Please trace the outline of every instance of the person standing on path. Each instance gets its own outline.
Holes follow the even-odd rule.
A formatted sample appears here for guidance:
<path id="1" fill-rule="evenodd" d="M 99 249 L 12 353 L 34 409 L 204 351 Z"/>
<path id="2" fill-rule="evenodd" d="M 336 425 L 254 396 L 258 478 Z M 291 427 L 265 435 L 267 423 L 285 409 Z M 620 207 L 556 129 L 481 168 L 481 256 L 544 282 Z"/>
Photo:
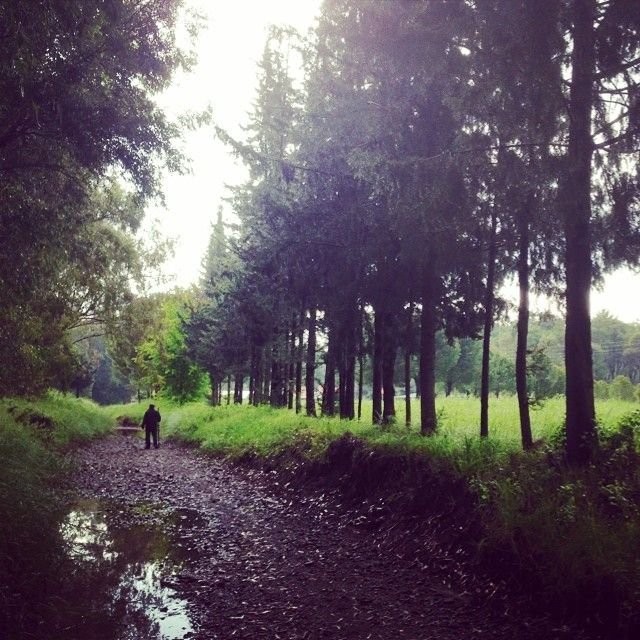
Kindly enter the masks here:
<path id="1" fill-rule="evenodd" d="M 159 412 L 155 407 L 154 404 L 150 404 L 142 419 L 141 428 L 145 428 L 145 449 L 150 449 L 151 436 L 153 439 L 154 448 L 158 449 L 158 440 L 159 424 L 161 420 L 161 416 Z"/>

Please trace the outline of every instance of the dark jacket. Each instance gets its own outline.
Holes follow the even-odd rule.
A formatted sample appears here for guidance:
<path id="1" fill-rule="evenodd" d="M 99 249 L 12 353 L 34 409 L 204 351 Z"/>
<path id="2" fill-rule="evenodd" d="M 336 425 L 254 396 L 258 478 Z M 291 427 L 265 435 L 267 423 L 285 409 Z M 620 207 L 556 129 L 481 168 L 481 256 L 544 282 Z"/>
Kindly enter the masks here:
<path id="1" fill-rule="evenodd" d="M 159 412 L 155 409 L 149 408 L 145 413 L 143 417 L 142 424 L 143 427 L 152 429 L 157 427 L 161 420 L 161 416 Z"/>

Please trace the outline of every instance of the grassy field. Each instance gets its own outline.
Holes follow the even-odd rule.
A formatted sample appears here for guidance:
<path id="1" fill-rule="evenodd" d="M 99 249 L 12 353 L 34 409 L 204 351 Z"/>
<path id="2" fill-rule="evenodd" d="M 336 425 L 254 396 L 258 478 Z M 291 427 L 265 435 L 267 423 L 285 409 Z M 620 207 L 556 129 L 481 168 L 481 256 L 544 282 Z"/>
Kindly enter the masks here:
<path id="1" fill-rule="evenodd" d="M 451 458 L 460 469 L 469 471 L 488 457 L 519 451 L 520 434 L 516 399 L 511 395 L 490 399 L 490 439 L 484 442 L 479 440 L 479 400 L 473 397 L 453 396 L 438 399 L 439 428 L 436 437 L 424 438 L 418 434 L 419 401 L 412 402 L 413 426 L 405 427 L 404 402 L 397 401 L 398 414 L 394 425 L 371 426 L 371 402 L 364 402 L 362 420 L 347 421 L 334 418 L 311 418 L 283 409 L 230 405 L 213 408 L 201 402 L 179 405 L 159 399 L 156 403 L 163 414 L 162 434 L 199 444 L 210 451 L 232 457 L 254 454 L 265 456 L 279 452 L 303 439 L 309 456 L 321 455 L 331 441 L 348 431 L 373 445 L 402 450 L 413 450 Z M 564 397 L 548 399 L 541 407 L 532 408 L 531 415 L 534 438 L 549 442 L 560 432 L 563 423 Z M 604 434 L 613 432 L 622 418 L 640 407 L 637 403 L 603 399 L 597 406 L 598 419 Z M 139 421 L 148 403 L 108 407 L 110 416 L 130 415 Z"/>

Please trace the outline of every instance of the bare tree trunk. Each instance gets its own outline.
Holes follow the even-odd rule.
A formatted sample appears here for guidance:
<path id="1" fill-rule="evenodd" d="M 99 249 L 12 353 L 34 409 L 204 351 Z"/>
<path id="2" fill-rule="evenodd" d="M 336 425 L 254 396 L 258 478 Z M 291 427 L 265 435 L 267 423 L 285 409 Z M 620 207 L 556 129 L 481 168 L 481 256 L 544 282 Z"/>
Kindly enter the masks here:
<path id="1" fill-rule="evenodd" d="M 302 409 L 301 397 L 302 387 L 302 372 L 304 352 L 304 315 L 300 314 L 298 321 L 298 330 L 296 356 L 295 371 L 295 412 L 300 413 Z"/>
<path id="2" fill-rule="evenodd" d="M 289 340 L 288 362 L 286 366 L 288 375 L 287 394 L 287 406 L 290 411 L 294 408 L 295 388 L 295 373 L 296 351 L 296 328 L 295 313 L 292 318 Z"/>
<path id="3" fill-rule="evenodd" d="M 411 408 L 411 362 L 413 319 L 413 302 L 411 302 L 407 310 L 407 320 L 404 355 L 404 376 L 405 398 L 405 425 L 409 427 L 412 421 Z"/>
<path id="4" fill-rule="evenodd" d="M 566 249 L 566 321 L 565 344 L 566 384 L 566 451 L 569 464 L 584 465 L 592 458 L 597 441 L 593 386 L 590 305 L 591 271 L 591 165 L 593 150 L 593 141 L 591 135 L 591 115 L 593 104 L 593 87 L 595 63 L 595 42 L 594 23 L 596 12 L 596 0 L 574 0 L 572 4 L 573 30 L 572 75 L 568 108 L 569 122 L 568 173 L 563 196 Z"/>
<path id="5" fill-rule="evenodd" d="M 421 418 L 421 434 L 428 435 L 435 433 L 437 426 L 437 416 L 435 404 L 435 365 L 437 320 L 436 309 L 438 301 L 438 287 L 437 277 L 434 271 L 435 267 L 435 262 L 432 257 L 425 266 L 422 281 L 422 299 L 420 359 L 420 390 Z"/>
<path id="6" fill-rule="evenodd" d="M 234 404 L 243 404 L 243 398 L 244 376 L 241 374 L 236 374 L 234 380 Z"/>
<path id="7" fill-rule="evenodd" d="M 284 386 L 282 378 L 282 371 L 280 359 L 280 336 L 276 334 L 274 337 L 271 353 L 271 362 L 270 366 L 271 376 L 271 385 L 269 397 L 271 407 L 278 407 L 282 405 L 281 396 L 284 389 Z"/>
<path id="8" fill-rule="evenodd" d="M 358 318 L 355 313 L 350 320 L 347 330 L 347 337 L 345 341 L 345 349 L 343 367 L 344 382 L 343 396 L 341 408 L 341 417 L 351 420 L 355 418 L 355 386 L 356 334 L 357 328 L 353 322 Z"/>
<path id="9" fill-rule="evenodd" d="M 529 313 L 529 221 L 530 211 L 528 207 L 527 210 L 521 213 L 519 236 L 518 274 L 519 286 L 519 301 L 517 327 L 517 338 L 515 368 L 516 388 L 518 403 L 522 446 L 524 450 L 530 449 L 533 443 L 530 417 L 527 375 L 527 360 Z"/>
<path id="10" fill-rule="evenodd" d="M 326 356 L 323 400 L 322 407 L 322 415 L 327 416 L 335 416 L 335 392 L 336 372 L 335 368 L 336 362 L 335 352 L 336 348 L 336 341 L 334 331 L 329 328 L 328 337 L 328 343 Z"/>
<path id="11" fill-rule="evenodd" d="M 315 368 L 316 346 L 316 310 L 313 306 L 309 311 L 307 352 L 305 374 L 306 404 L 306 415 L 316 417 L 315 396 Z"/>
<path id="12" fill-rule="evenodd" d="M 355 419 L 355 367 L 356 359 L 355 355 L 351 354 L 348 360 L 347 369 L 346 373 L 347 377 L 345 393 L 346 399 L 346 408 L 345 417 L 350 420 Z"/>
<path id="13" fill-rule="evenodd" d="M 255 398 L 256 380 L 257 372 L 256 361 L 255 346 L 251 344 L 250 355 L 250 366 L 249 389 L 249 405 L 256 405 Z"/>
<path id="14" fill-rule="evenodd" d="M 338 395 L 339 415 L 341 419 L 346 418 L 346 397 L 347 375 L 346 369 L 347 365 L 347 345 L 344 340 L 340 340 L 340 353 L 338 367 L 338 387 L 339 391 Z"/>
<path id="15" fill-rule="evenodd" d="M 373 369 L 372 392 L 372 424 L 381 424 L 383 419 L 382 410 L 382 373 L 384 330 L 384 316 L 381 310 L 374 308 L 374 346 L 372 367 Z"/>
<path id="16" fill-rule="evenodd" d="M 393 335 L 393 318 L 391 314 L 385 314 L 382 372 L 383 394 L 383 423 L 391 423 L 395 418 L 396 413 L 395 406 L 395 391 L 394 382 L 395 364 L 397 352 L 396 341 Z"/>
<path id="17" fill-rule="evenodd" d="M 259 406 L 263 400 L 264 376 L 264 346 L 256 349 L 255 360 L 256 376 L 255 374 L 254 405 Z"/>
<path id="18" fill-rule="evenodd" d="M 495 207 L 491 206 L 491 220 L 487 270 L 487 276 L 484 307 L 485 312 L 484 319 L 481 376 L 481 386 L 480 403 L 481 407 L 480 418 L 480 436 L 484 438 L 488 437 L 489 433 L 488 415 L 489 391 L 490 341 L 493 322 L 493 317 L 496 257 L 496 232 L 497 220 Z"/>
<path id="19" fill-rule="evenodd" d="M 364 358 L 361 353 L 358 357 L 358 389 L 357 412 L 357 419 L 361 421 L 362 415 L 363 389 L 364 375 Z"/>
<path id="20" fill-rule="evenodd" d="M 211 406 L 216 406 L 216 395 L 217 381 L 213 373 L 209 372 L 210 392 L 211 390 L 210 402 Z"/>
<path id="21" fill-rule="evenodd" d="M 359 344 L 358 353 L 358 394 L 357 419 L 361 421 L 362 415 L 363 388 L 364 376 L 364 369 L 365 347 L 364 339 L 365 321 L 364 309 L 361 307 L 359 316 L 358 339 Z"/>

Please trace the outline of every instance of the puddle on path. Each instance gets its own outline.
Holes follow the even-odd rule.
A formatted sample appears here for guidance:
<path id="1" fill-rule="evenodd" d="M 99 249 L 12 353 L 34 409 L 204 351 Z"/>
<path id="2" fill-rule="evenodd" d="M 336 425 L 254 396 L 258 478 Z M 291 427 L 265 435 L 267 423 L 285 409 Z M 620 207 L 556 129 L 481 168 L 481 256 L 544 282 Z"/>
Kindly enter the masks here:
<path id="1" fill-rule="evenodd" d="M 114 640 L 127 640 L 141 637 L 160 640 L 185 640 L 195 634 L 188 615 L 187 604 L 171 586 L 171 577 L 180 570 L 181 563 L 185 558 L 180 547 L 172 546 L 165 529 L 167 525 L 166 520 L 149 507 L 128 508 L 102 501 L 84 500 L 73 505 L 62 524 L 61 533 L 68 544 L 69 555 L 86 585 L 92 594 L 91 602 L 82 604 L 88 613 L 72 624 L 76 631 L 86 633 L 91 610 L 100 609 L 100 636 Z"/>

